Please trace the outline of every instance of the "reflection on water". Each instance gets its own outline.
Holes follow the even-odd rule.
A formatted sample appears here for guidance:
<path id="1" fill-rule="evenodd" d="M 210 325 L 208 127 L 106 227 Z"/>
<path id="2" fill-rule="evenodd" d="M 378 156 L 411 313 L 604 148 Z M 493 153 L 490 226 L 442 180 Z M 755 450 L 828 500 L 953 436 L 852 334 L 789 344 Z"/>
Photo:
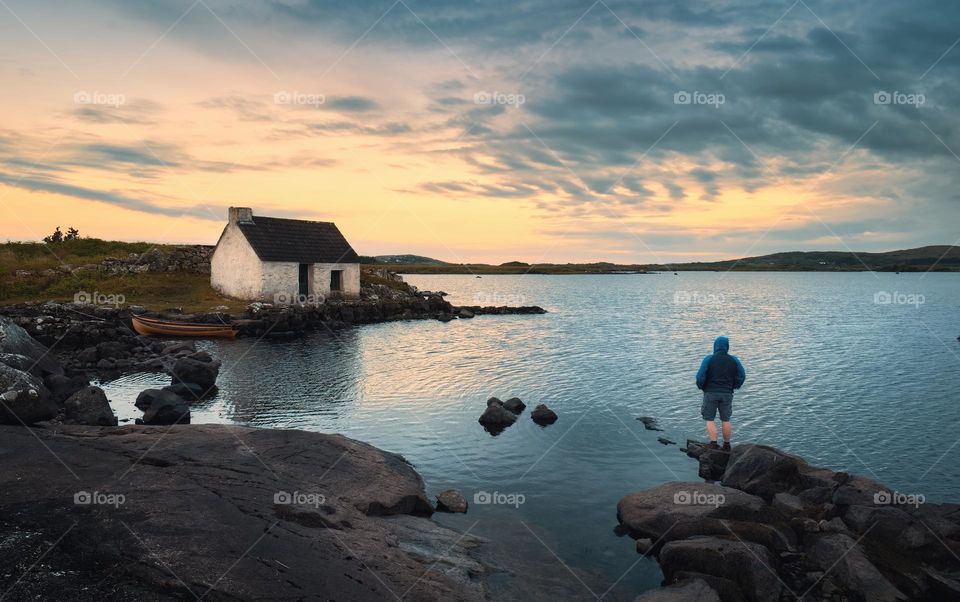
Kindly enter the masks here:
<path id="1" fill-rule="evenodd" d="M 958 501 L 960 478 L 940 456 L 957 438 L 952 431 L 960 413 L 960 357 L 958 309 L 960 275 L 683 273 L 674 275 L 571 276 L 408 276 L 421 289 L 448 291 L 454 304 L 473 304 L 477 298 L 545 306 L 551 313 L 540 316 L 483 316 L 470 320 L 391 323 L 316 334 L 298 341 L 249 340 L 203 342 L 200 346 L 223 361 L 218 397 L 194 407 L 193 422 L 227 422 L 341 433 L 405 455 L 425 478 L 430 494 L 456 487 L 472 499 L 477 492 L 524 495 L 523 505 L 473 503 L 467 516 L 441 516 L 436 519 L 493 540 L 492 546 L 527 560 L 523 577 L 497 576 L 504 587 L 591 599 L 625 575 L 611 596 L 623 600 L 658 584 L 661 575 L 654 561 L 637 561 L 631 540 L 614 535 L 616 501 L 627 492 L 672 480 L 696 480 L 696 465 L 673 446 L 663 446 L 635 418 L 643 414 L 657 417 L 671 440 L 702 437 L 693 374 L 716 334 L 728 334 L 749 376 L 735 403 L 735 440 L 775 444 L 818 463 L 876 478 L 901 491 L 924 493 L 928 499 Z M 490 395 L 550 405 L 561 417 L 553 427 L 539 428 L 525 415 L 498 437 L 490 437 L 476 421 Z M 119 416 L 138 417 L 133 402 L 140 389 L 168 383 L 155 375 L 136 375 L 106 385 Z M 878 290 L 924 294 L 922 306 L 873 303 Z M 577 579 L 558 563 L 554 553 L 577 573 Z"/>

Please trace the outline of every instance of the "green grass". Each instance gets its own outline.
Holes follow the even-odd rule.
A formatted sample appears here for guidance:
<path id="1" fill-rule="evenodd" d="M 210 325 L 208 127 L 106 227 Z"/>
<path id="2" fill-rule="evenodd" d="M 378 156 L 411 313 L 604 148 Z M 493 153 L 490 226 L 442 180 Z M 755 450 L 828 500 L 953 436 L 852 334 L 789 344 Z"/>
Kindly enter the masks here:
<path id="1" fill-rule="evenodd" d="M 9 242 L 0 244 L 0 277 L 11 275 L 17 270 L 30 270 L 41 271 L 47 269 L 55 269 L 64 264 L 75 266 L 100 263 L 109 256 L 123 258 L 132 253 L 140 254 L 153 249 L 168 251 L 175 247 L 168 245 L 162 245 L 146 242 L 107 241 L 94 238 L 83 238 L 50 244 L 31 242 Z"/>

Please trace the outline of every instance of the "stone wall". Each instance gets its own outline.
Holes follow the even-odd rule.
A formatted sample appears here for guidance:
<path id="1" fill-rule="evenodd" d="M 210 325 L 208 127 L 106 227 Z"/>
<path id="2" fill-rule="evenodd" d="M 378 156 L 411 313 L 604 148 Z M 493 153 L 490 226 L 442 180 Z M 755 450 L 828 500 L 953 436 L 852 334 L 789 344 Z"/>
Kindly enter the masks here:
<path id="1" fill-rule="evenodd" d="M 214 247 L 203 245 L 191 245 L 189 246 L 179 246 L 170 251 L 153 249 L 142 254 L 132 253 L 125 257 L 108 257 L 98 264 L 89 264 L 77 266 L 65 264 L 56 268 L 41 271 L 27 270 L 17 270 L 15 274 L 18 278 L 31 278 L 39 275 L 46 276 L 70 273 L 76 274 L 93 273 L 108 275 L 118 275 L 150 272 L 154 273 L 171 272 L 210 274 L 210 262 Z"/>

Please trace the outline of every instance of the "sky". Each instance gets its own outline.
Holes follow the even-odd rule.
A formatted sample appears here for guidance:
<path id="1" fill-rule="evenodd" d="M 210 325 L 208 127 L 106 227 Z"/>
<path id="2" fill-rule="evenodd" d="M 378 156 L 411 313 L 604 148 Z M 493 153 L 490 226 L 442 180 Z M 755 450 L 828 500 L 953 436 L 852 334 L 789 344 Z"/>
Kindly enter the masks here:
<path id="1" fill-rule="evenodd" d="M 314 0 L 0 0 L 0 240 L 38 240 L 58 226 L 105 239 L 215 244 L 230 206 L 252 206 L 255 214 L 335 221 L 361 255 L 416 253 L 455 262 L 582 262 L 655 263 L 723 259 L 790 250 L 880 251 L 957 242 L 960 235 L 960 2 L 911 2 L 607 0 L 359 0 L 351 3 Z"/>

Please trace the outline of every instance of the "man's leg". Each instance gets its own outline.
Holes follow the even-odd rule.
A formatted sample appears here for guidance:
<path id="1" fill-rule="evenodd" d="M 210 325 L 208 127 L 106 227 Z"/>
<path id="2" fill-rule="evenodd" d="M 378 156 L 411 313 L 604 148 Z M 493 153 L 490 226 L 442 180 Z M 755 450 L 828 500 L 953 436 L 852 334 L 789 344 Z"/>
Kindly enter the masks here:
<path id="1" fill-rule="evenodd" d="M 722 421 L 722 430 L 724 441 L 728 443 L 732 440 L 732 423 L 729 421 Z"/>
<path id="2" fill-rule="evenodd" d="M 709 438 L 710 442 L 716 443 L 718 439 L 718 434 L 716 424 L 714 420 L 706 421 L 706 428 Z"/>
<path id="3" fill-rule="evenodd" d="M 733 394 L 725 395 L 723 400 L 718 405 L 724 441 L 724 450 L 728 451 L 731 449 L 732 433 L 732 412 Z"/>

